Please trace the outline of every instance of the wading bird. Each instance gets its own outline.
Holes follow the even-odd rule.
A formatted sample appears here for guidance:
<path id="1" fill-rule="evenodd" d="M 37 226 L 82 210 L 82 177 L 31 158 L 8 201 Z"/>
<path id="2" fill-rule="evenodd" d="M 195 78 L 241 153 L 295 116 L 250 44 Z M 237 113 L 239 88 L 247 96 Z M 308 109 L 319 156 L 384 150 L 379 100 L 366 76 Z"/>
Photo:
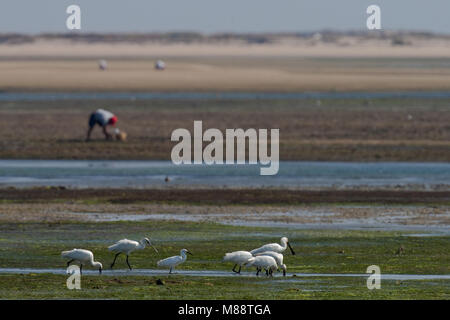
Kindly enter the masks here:
<path id="1" fill-rule="evenodd" d="M 249 261 L 245 264 L 248 268 L 249 267 L 253 266 L 257 268 L 257 271 L 256 276 L 258 276 L 261 270 L 264 269 L 266 270 L 266 275 L 268 276 L 272 276 L 273 271 L 277 270 L 277 263 L 275 259 L 273 257 L 269 256 L 257 256 L 247 260 Z"/>
<path id="2" fill-rule="evenodd" d="M 283 271 L 283 276 L 286 276 L 287 267 L 286 266 L 283 262 L 283 254 L 271 251 L 269 251 L 267 252 L 260 253 L 255 255 L 258 256 L 270 256 L 274 258 L 277 264 L 278 268 L 281 268 Z"/>
<path id="3" fill-rule="evenodd" d="M 108 250 L 116 253 L 116 254 L 113 261 L 111 265 L 111 269 L 112 269 L 118 256 L 122 253 L 126 254 L 126 262 L 130 270 L 132 270 L 132 268 L 129 263 L 128 259 L 130 254 L 131 253 L 136 250 L 144 249 L 146 246 L 146 244 L 150 245 L 156 252 L 158 252 L 156 248 L 153 246 L 148 238 L 144 238 L 138 242 L 133 240 L 123 239 L 108 247 Z"/>
<path id="4" fill-rule="evenodd" d="M 179 256 L 174 256 L 158 261 L 157 264 L 158 267 L 169 267 L 170 269 L 169 274 L 173 272 L 171 271 L 178 265 L 186 261 L 187 255 L 186 257 L 186 253 L 187 253 L 191 255 L 193 254 L 186 249 L 182 249 Z"/>
<path id="5" fill-rule="evenodd" d="M 80 263 L 80 275 L 82 272 L 82 268 L 83 264 L 88 264 L 95 268 L 98 268 L 100 275 L 102 272 L 102 264 L 99 262 L 95 262 L 93 253 L 91 251 L 82 249 L 74 249 L 69 251 L 64 251 L 60 254 L 63 258 L 70 259 L 67 263 L 67 267 L 68 266 L 74 261 L 76 261 Z"/>
<path id="6" fill-rule="evenodd" d="M 269 251 L 273 251 L 279 253 L 280 253 L 284 252 L 288 246 L 293 256 L 295 253 L 290 244 L 287 237 L 282 237 L 280 241 L 281 245 L 277 243 L 272 243 L 264 245 L 261 247 L 250 251 L 252 255 L 256 255 L 256 254 L 265 252 Z"/>
<path id="7" fill-rule="evenodd" d="M 234 251 L 236 252 L 226 253 L 223 259 L 224 262 L 231 262 L 235 263 L 234 267 L 233 267 L 232 271 L 236 273 L 240 273 L 242 265 L 244 265 L 249 259 L 253 257 L 253 256 L 250 252 L 246 251 Z M 235 269 L 239 264 L 239 269 L 237 272 Z"/>

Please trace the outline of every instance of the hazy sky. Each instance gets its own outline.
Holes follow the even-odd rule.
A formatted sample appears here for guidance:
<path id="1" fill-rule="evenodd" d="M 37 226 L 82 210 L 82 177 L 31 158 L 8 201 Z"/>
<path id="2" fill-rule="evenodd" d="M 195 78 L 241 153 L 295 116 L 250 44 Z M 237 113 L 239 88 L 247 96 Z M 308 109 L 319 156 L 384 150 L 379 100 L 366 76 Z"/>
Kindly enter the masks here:
<path id="1" fill-rule="evenodd" d="M 420 30 L 444 33 L 450 33 L 450 0 L 379 0 L 375 1 L 359 0 L 194 0 L 27 0 L 0 0 L 0 33 L 9 32 L 31 33 L 52 32 L 69 32 L 65 27 L 67 5 L 78 4 L 82 11 L 82 32 L 146 32 L 169 31 L 196 31 L 205 33 L 226 32 L 269 32 L 288 31 L 301 32 L 327 29 L 342 30 L 366 30 L 366 8 L 372 4 L 380 5 L 382 14 L 382 30 Z"/>

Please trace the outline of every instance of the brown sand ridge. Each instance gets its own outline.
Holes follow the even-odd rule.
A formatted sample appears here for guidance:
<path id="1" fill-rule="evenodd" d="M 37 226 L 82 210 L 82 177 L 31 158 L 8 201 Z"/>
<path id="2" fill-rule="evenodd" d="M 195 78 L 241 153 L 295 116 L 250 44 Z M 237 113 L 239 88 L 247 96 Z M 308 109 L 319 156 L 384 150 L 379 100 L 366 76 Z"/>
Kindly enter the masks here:
<path id="1" fill-rule="evenodd" d="M 211 205 L 294 205 L 316 203 L 355 203 L 388 204 L 415 204 L 422 203 L 447 205 L 450 200 L 450 191 L 444 191 L 366 190 L 323 190 L 319 191 L 311 190 L 261 189 L 69 189 L 57 187 L 49 188 L 32 188 L 28 189 L 0 188 L 0 197 L 5 201 L 16 203 L 40 203 L 76 201 L 80 202 L 87 201 L 95 201 L 99 203 L 120 204 L 137 204 L 141 203 L 172 204 Z"/>

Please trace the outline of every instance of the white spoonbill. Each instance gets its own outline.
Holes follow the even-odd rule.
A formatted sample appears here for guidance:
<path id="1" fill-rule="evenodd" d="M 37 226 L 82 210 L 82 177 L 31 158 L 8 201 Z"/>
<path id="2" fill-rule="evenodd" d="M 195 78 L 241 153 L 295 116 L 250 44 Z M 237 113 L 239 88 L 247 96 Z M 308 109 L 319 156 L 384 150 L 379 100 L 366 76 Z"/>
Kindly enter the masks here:
<path id="1" fill-rule="evenodd" d="M 288 246 L 293 256 L 295 253 L 290 244 L 287 237 L 282 237 L 280 241 L 281 245 L 277 243 L 272 243 L 264 245 L 262 247 L 255 249 L 251 251 L 252 255 L 256 255 L 256 254 L 269 251 L 273 251 L 279 253 L 280 253 L 284 252 Z"/>
<path id="2" fill-rule="evenodd" d="M 283 262 L 283 254 L 271 251 L 260 253 L 255 255 L 258 256 L 270 256 L 274 258 L 277 263 L 277 266 L 283 270 L 283 276 L 286 276 L 287 267 L 286 266 Z"/>
<path id="3" fill-rule="evenodd" d="M 270 275 L 272 276 L 273 271 L 277 270 L 277 263 L 276 261 L 273 257 L 269 256 L 257 256 L 248 260 L 248 261 L 245 265 L 248 267 L 255 266 L 257 269 L 256 277 L 257 276 L 263 267 L 266 271 L 266 276 Z"/>
<path id="4" fill-rule="evenodd" d="M 70 259 L 67 263 L 67 267 L 68 266 L 74 261 L 78 261 L 80 264 L 80 275 L 82 272 L 82 268 L 83 264 L 88 264 L 95 268 L 98 268 L 100 275 L 102 272 L 102 264 L 99 262 L 95 262 L 93 253 L 91 251 L 83 249 L 74 249 L 69 251 L 64 251 L 60 254 L 63 258 Z"/>
<path id="5" fill-rule="evenodd" d="M 191 255 L 193 254 L 186 249 L 182 249 L 179 256 L 174 256 L 158 261 L 157 264 L 158 267 L 169 267 L 170 269 L 169 274 L 172 273 L 172 269 L 173 269 L 178 265 L 186 261 L 187 255 L 186 257 L 186 253 L 187 253 Z"/>
<path id="6" fill-rule="evenodd" d="M 236 273 L 240 273 L 242 265 L 246 263 L 249 259 L 253 257 L 253 256 L 250 252 L 246 251 L 234 251 L 236 252 L 226 253 L 223 259 L 224 262 L 231 262 L 235 263 L 234 267 L 233 267 L 232 271 Z M 237 265 L 239 265 L 239 269 L 237 272 L 235 269 Z"/>
<path id="7" fill-rule="evenodd" d="M 158 252 L 156 248 L 153 246 L 148 238 L 143 238 L 138 242 L 133 240 L 123 239 L 108 247 L 108 250 L 116 253 L 116 254 L 113 261 L 111 265 L 111 269 L 112 269 L 115 263 L 117 257 L 122 253 L 126 254 L 126 262 L 130 270 L 132 270 L 132 267 L 130 265 L 128 260 L 129 254 L 136 250 L 144 249 L 146 246 L 146 244 L 150 245 L 157 252 Z"/>

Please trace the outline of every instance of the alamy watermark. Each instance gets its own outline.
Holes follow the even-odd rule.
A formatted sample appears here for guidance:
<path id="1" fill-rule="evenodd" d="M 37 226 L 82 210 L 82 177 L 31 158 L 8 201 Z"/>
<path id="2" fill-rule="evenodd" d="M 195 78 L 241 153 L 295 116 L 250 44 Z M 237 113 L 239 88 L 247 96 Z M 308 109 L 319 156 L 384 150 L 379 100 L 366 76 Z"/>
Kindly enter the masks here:
<path id="1" fill-rule="evenodd" d="M 70 275 L 66 281 L 66 285 L 68 289 L 72 290 L 75 289 L 80 290 L 81 288 L 81 278 L 80 267 L 76 265 L 69 265 L 67 269 L 67 273 L 70 274 Z"/>
<path id="2" fill-rule="evenodd" d="M 379 266 L 375 265 L 372 265 L 367 268 L 366 273 L 370 274 L 370 275 L 367 280 L 367 288 L 370 290 L 377 289 L 381 289 L 381 271 Z"/>
<path id="3" fill-rule="evenodd" d="M 266 129 L 241 129 L 226 129 L 224 138 L 223 132 L 218 129 L 211 128 L 203 132 L 202 121 L 194 121 L 194 127 L 193 138 L 190 131 L 183 128 L 179 128 L 173 131 L 171 136 L 171 140 L 180 142 L 174 146 L 171 153 L 172 162 L 177 165 L 184 164 L 205 164 L 209 165 L 214 164 L 255 164 L 259 163 L 268 167 L 260 167 L 260 175 L 274 175 L 278 173 L 279 167 L 279 129 L 270 129 L 270 156 L 268 153 L 268 130 Z M 246 154 L 246 141 L 248 141 L 248 158 Z M 203 142 L 209 142 L 204 148 L 203 147 Z M 225 143 L 225 160 L 224 157 L 224 141 Z M 193 158 L 192 155 L 192 143 L 193 145 Z"/>
<path id="4" fill-rule="evenodd" d="M 366 9 L 366 13 L 371 15 L 367 18 L 366 23 L 366 25 L 369 30 L 380 30 L 381 28 L 381 8 L 377 5 L 371 5 Z"/>
<path id="5" fill-rule="evenodd" d="M 66 20 L 66 25 L 67 29 L 72 30 L 80 30 L 81 28 L 81 10 L 80 6 L 76 5 L 71 5 L 67 7 L 66 12 L 69 16 Z"/>

